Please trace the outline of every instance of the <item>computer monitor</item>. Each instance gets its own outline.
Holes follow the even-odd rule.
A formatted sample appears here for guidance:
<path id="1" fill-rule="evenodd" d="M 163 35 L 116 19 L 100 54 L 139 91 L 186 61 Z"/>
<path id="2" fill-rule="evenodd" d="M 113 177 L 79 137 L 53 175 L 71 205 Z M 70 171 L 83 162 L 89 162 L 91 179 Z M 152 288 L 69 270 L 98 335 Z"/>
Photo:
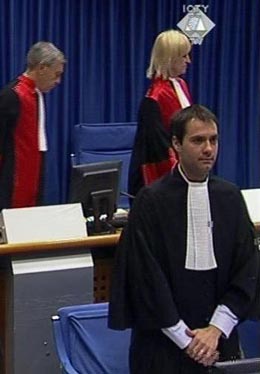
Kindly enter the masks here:
<path id="1" fill-rule="evenodd" d="M 217 373 L 222 374 L 220 373 L 227 374 L 259 374 L 260 372 L 260 358 L 252 358 L 248 359 L 242 359 L 234 361 L 229 361 L 219 362 L 215 364 L 216 371 L 212 370 L 212 373 L 217 374 Z"/>
<path id="2" fill-rule="evenodd" d="M 122 161 L 118 160 L 114 160 L 110 161 L 106 161 L 77 165 L 72 166 L 69 197 L 69 202 L 82 202 L 83 213 L 86 218 L 93 217 L 93 220 L 87 220 L 88 224 L 88 229 L 90 234 L 98 234 L 106 232 L 112 232 L 113 228 L 110 223 L 116 210 L 120 192 L 119 188 L 121 175 Z"/>

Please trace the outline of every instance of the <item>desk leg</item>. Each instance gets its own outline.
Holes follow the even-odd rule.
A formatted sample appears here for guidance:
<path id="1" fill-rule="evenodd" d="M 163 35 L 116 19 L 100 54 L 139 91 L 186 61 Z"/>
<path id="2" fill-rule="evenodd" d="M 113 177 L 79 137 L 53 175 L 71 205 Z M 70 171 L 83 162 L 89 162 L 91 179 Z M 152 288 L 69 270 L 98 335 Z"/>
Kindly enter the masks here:
<path id="1" fill-rule="evenodd" d="M 95 248 L 92 252 L 93 259 L 94 263 L 94 297 L 95 303 L 107 302 L 109 299 L 111 279 L 114 263 L 115 247 L 108 248 Z"/>

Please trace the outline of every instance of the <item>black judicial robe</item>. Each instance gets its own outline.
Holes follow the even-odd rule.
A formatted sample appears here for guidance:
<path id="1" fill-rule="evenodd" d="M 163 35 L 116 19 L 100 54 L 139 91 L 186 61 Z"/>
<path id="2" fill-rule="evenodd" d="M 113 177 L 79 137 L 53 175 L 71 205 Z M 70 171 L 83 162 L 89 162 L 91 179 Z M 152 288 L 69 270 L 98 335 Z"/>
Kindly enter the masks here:
<path id="1" fill-rule="evenodd" d="M 258 252 L 254 244 L 254 228 L 249 218 L 244 201 L 238 188 L 232 184 L 217 177 L 210 177 L 208 186 L 213 226 L 213 236 L 215 256 L 218 268 L 210 271 L 193 271 L 185 269 L 187 214 L 187 184 L 176 170 L 152 184 L 143 188 L 136 198 L 130 213 L 129 221 L 121 237 L 117 253 L 111 292 L 109 319 L 109 328 L 119 329 L 133 328 L 133 337 L 130 354 L 131 373 L 190 373 L 205 372 L 205 368 L 189 359 L 183 353 L 172 341 L 161 332 L 161 328 L 173 326 L 182 318 L 190 328 L 206 327 L 217 305 L 224 304 L 241 319 L 246 318 L 255 293 L 258 268 Z M 221 341 L 219 348 L 222 354 L 222 359 L 228 359 L 238 355 L 236 328 L 228 340 Z"/>
<path id="2" fill-rule="evenodd" d="M 135 196 L 142 186 L 148 185 L 162 176 L 168 173 L 177 162 L 177 156 L 172 147 L 171 137 L 170 133 L 171 127 L 171 118 L 176 112 L 182 109 L 180 101 L 171 81 L 159 77 L 152 80 L 144 99 L 142 101 L 138 113 L 138 124 L 134 143 L 129 167 L 128 184 L 128 192 Z M 178 77 L 178 81 L 190 104 L 192 101 L 191 96 L 186 82 L 182 79 Z"/>
<path id="3" fill-rule="evenodd" d="M 38 97 L 35 90 L 35 82 L 25 75 L 22 75 L 5 87 L 0 92 L 0 210 L 3 208 L 13 208 L 33 206 L 38 205 L 42 201 L 43 185 L 44 153 L 39 151 L 38 138 Z"/>

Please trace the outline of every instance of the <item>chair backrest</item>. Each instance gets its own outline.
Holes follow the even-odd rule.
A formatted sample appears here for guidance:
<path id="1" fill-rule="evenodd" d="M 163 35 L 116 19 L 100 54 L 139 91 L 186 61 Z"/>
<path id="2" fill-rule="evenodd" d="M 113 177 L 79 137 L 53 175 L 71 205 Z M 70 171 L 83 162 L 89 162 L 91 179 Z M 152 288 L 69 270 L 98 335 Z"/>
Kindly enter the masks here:
<path id="1" fill-rule="evenodd" d="M 74 160 L 77 164 L 89 163 L 110 160 L 122 160 L 121 191 L 123 192 L 127 192 L 128 180 L 128 174 L 129 164 L 133 146 L 136 129 L 136 122 L 126 122 L 124 123 L 97 123 L 93 124 L 85 123 L 77 124 L 74 128 L 74 151 L 75 155 Z M 128 198 L 125 196 L 120 196 L 119 207 L 128 208 L 129 206 Z"/>
<path id="2" fill-rule="evenodd" d="M 99 304 L 90 304 L 73 306 L 60 308 L 57 316 L 52 317 L 54 334 L 57 352 L 61 364 L 65 374 L 116 374 L 129 374 L 128 363 L 128 352 L 130 340 L 130 330 L 120 331 L 116 331 L 112 330 L 107 327 L 108 303 L 101 303 Z"/>

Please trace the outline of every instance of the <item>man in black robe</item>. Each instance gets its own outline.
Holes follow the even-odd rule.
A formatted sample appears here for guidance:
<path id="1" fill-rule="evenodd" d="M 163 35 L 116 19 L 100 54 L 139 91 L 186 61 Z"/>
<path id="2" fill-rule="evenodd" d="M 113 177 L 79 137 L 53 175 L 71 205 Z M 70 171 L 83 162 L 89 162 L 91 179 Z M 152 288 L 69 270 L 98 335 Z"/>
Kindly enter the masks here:
<path id="1" fill-rule="evenodd" d="M 173 145 L 179 157 L 179 164 L 172 172 L 149 186 L 144 187 L 137 196 L 130 213 L 128 224 L 121 237 L 117 255 L 111 292 L 109 319 L 109 327 L 116 329 L 133 328 L 130 350 L 130 368 L 131 374 L 207 373 L 211 369 L 211 365 L 217 360 L 226 360 L 240 358 L 240 351 L 236 327 L 240 321 L 246 318 L 255 296 L 258 270 L 258 250 L 254 243 L 254 229 L 240 191 L 235 185 L 209 174 L 216 160 L 218 148 L 218 138 L 217 119 L 209 110 L 199 105 L 193 105 L 176 114 L 172 122 Z"/>
<path id="2" fill-rule="evenodd" d="M 64 54 L 56 47 L 51 43 L 42 41 L 33 45 L 30 49 L 27 55 L 27 67 L 25 72 L 19 76 L 0 91 L 0 210 L 4 208 L 16 208 L 34 206 L 42 203 L 44 159 L 44 156 L 48 148 L 45 126 L 45 114 L 43 93 L 49 92 L 60 83 L 64 68 L 65 61 Z"/>

